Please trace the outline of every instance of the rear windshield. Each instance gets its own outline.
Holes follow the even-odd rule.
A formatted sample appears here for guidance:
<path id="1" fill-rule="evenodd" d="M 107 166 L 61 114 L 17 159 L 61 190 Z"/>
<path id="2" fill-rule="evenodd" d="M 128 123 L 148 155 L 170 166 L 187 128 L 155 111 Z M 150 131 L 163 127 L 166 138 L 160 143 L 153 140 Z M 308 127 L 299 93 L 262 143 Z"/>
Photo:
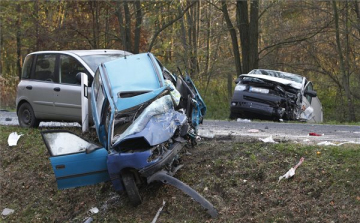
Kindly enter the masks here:
<path id="1" fill-rule="evenodd" d="M 91 69 L 95 72 L 98 66 L 102 63 L 103 63 L 120 58 L 120 57 L 124 57 L 124 54 L 98 54 L 94 55 L 90 55 L 82 56 L 80 57 L 88 64 Z"/>

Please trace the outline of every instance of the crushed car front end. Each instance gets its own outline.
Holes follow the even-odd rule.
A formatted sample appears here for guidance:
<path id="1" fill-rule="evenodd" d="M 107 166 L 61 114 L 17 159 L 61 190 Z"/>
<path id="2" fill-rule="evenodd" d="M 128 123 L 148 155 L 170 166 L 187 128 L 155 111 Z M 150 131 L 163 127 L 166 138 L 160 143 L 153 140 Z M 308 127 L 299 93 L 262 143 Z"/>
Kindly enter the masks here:
<path id="1" fill-rule="evenodd" d="M 191 196 L 207 209 L 211 216 L 216 216 L 217 212 L 208 201 L 190 187 L 172 176 L 182 167 L 180 158 L 185 145 L 196 145 L 197 131 L 198 125 L 201 124 L 206 111 L 206 106 L 190 77 L 174 76 L 150 53 L 145 53 L 125 57 L 102 64 L 99 68 L 100 79 L 95 74 L 95 80 L 93 85 L 92 108 L 99 120 L 94 120 L 100 142 L 108 149 L 107 165 L 110 178 L 116 191 L 126 190 L 131 203 L 136 206 L 142 202 L 137 187 L 156 180 L 173 185 Z M 103 89 L 105 95 L 101 105 L 97 104 L 96 89 Z M 96 85 L 101 82 L 101 88 Z"/>
<path id="2" fill-rule="evenodd" d="M 253 73 L 245 74 L 240 76 L 237 80 L 237 84 L 231 101 L 230 110 L 231 108 L 230 118 L 252 118 L 277 120 L 281 119 L 294 120 L 298 119 L 301 113 L 302 87 L 304 79 L 300 76 L 283 72 L 275 71 L 265 73 L 255 72 Z"/>

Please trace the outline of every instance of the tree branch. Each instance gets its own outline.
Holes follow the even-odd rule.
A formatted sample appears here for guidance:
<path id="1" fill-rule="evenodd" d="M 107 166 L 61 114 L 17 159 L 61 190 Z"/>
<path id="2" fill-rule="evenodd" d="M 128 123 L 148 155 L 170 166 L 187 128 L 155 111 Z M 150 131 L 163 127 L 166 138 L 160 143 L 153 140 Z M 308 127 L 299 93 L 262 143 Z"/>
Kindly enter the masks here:
<path id="1" fill-rule="evenodd" d="M 148 52 L 151 52 L 153 46 L 158 35 L 164 30 L 173 24 L 184 16 L 184 15 L 192 6 L 196 4 L 196 1 L 194 1 L 194 2 L 186 7 L 182 13 L 178 15 L 175 19 L 172 20 L 168 23 L 164 25 L 156 31 L 153 37 L 149 46 Z"/>

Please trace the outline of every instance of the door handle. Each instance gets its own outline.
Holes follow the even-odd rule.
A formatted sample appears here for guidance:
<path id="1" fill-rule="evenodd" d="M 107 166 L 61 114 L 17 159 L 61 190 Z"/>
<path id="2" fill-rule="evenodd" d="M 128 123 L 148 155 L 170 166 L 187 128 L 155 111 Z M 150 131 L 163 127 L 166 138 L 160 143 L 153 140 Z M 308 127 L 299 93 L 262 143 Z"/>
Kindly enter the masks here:
<path id="1" fill-rule="evenodd" d="M 55 91 L 59 92 L 60 91 L 60 87 L 55 87 L 54 90 Z"/>
<path id="2" fill-rule="evenodd" d="M 58 169 L 65 169 L 65 165 L 61 164 L 63 165 L 56 165 L 55 168 Z"/>
<path id="3" fill-rule="evenodd" d="M 30 86 L 26 86 L 26 89 L 31 90 L 32 90 L 32 86 L 28 85 Z"/>

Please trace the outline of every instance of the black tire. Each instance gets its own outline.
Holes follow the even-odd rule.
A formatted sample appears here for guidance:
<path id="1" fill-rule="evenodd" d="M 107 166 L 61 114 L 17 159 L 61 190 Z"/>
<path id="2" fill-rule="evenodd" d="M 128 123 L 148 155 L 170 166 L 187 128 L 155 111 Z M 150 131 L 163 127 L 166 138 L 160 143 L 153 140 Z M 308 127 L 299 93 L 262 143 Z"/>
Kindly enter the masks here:
<path id="1" fill-rule="evenodd" d="M 18 110 L 18 120 L 21 127 L 30 128 L 37 128 L 39 125 L 40 121 L 36 118 L 33 110 L 30 104 L 28 103 L 24 103 L 22 104 L 21 104 Z"/>
<path id="2" fill-rule="evenodd" d="M 135 207 L 141 204 L 142 202 L 141 197 L 138 190 L 134 177 L 134 175 L 129 171 L 123 171 L 122 175 L 122 179 L 126 192 L 127 193 L 131 204 Z"/>

